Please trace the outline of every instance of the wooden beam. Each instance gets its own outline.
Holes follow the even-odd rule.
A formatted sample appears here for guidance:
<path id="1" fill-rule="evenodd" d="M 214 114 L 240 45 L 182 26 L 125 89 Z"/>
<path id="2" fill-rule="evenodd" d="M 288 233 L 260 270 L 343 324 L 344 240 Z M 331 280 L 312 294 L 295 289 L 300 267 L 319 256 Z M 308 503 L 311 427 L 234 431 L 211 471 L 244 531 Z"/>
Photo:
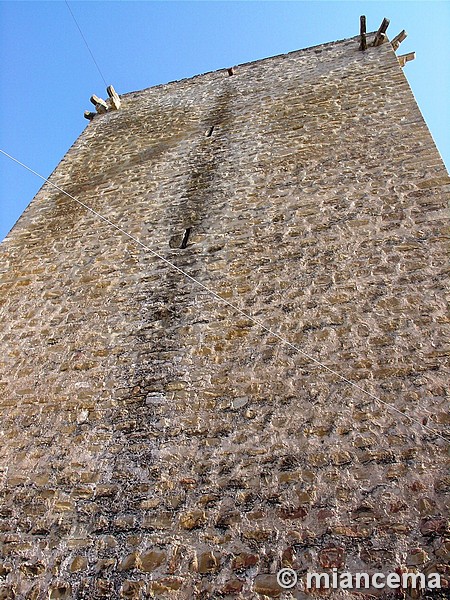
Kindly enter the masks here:
<path id="1" fill-rule="evenodd" d="M 95 95 L 92 95 L 90 99 L 91 103 L 94 104 L 96 109 L 99 114 L 103 114 L 107 112 L 108 108 L 108 107 L 105 101 Z"/>
<path id="2" fill-rule="evenodd" d="M 415 59 L 415 52 L 411 52 L 403 55 L 398 56 L 398 60 L 401 67 L 404 67 L 406 63 Z"/>
<path id="3" fill-rule="evenodd" d="M 385 34 L 390 22 L 390 20 L 386 18 L 384 18 L 375 36 L 373 44 L 374 46 L 378 46 L 382 44 L 386 39 L 386 35 Z"/>
<path id="4" fill-rule="evenodd" d="M 120 108 L 121 104 L 120 98 L 119 97 L 112 85 L 111 85 L 107 87 L 107 91 L 109 98 L 110 109 L 111 108 L 117 110 Z"/>
<path id="5" fill-rule="evenodd" d="M 366 28 L 366 17 L 361 15 L 360 20 L 360 43 L 359 50 L 364 51 L 367 49 Z"/>
<path id="6" fill-rule="evenodd" d="M 391 44 L 395 52 L 397 50 L 400 45 L 406 38 L 408 34 L 405 30 L 402 30 L 399 34 L 392 39 Z"/>

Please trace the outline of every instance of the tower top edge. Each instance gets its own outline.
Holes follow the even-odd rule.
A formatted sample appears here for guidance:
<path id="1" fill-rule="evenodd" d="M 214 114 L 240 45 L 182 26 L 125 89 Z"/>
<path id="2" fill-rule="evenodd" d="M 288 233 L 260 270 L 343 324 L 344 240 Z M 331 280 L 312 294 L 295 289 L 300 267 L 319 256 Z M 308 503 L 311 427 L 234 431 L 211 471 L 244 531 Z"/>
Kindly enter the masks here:
<path id="1" fill-rule="evenodd" d="M 321 49 L 330 49 L 336 46 L 351 42 L 357 42 L 361 36 L 356 35 L 351 37 L 309 46 L 291 51 L 237 64 L 233 67 L 237 69 L 254 65 L 258 65 L 265 62 L 304 53 Z M 144 88 L 127 92 L 120 95 L 123 98 L 148 91 L 185 82 L 217 73 L 228 70 L 229 66 L 225 66 L 220 68 L 186 77 L 176 80 L 172 80 L 167 82 L 154 85 Z M 375 36 L 376 32 L 367 32 L 367 36 Z"/>

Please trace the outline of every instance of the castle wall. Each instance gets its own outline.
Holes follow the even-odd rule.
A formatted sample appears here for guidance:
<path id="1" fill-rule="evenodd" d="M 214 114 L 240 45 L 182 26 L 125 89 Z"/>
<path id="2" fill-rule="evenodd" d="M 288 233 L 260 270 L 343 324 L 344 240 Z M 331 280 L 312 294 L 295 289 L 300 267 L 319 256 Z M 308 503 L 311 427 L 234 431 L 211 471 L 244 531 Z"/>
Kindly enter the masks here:
<path id="1" fill-rule="evenodd" d="M 0 248 L 2 465 L 1 557 L 2 598 L 197 598 L 281 596 L 275 573 L 282 567 L 306 570 L 393 571 L 400 565 L 442 571 L 449 554 L 444 505 L 450 486 L 444 470 L 443 432 L 447 421 L 446 376 L 448 320 L 443 289 L 448 271 L 445 211 L 449 195 L 449 178 L 390 45 L 359 51 L 356 37 L 240 66 L 232 78 L 223 70 L 123 96 L 121 110 L 95 117 L 53 173 L 51 181 L 104 216 L 233 305 L 298 348 L 290 346 L 46 183 Z M 320 366 L 312 358 L 381 399 L 377 401 Z M 186 249 L 179 248 L 185 228 L 192 228 Z M 307 598 L 301 587 L 282 597 Z"/>

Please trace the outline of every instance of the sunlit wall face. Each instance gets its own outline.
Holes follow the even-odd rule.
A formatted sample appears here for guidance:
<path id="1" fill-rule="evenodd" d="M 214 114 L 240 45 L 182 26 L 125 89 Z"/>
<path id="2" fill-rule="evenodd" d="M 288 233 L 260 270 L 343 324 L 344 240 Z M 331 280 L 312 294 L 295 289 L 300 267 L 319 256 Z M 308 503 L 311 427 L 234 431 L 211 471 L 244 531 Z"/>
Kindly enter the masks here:
<path id="1" fill-rule="evenodd" d="M 448 489 L 443 450 L 447 407 L 448 319 L 444 285 L 448 263 L 445 224 L 449 179 L 390 43 L 372 46 L 373 33 L 364 52 L 358 36 L 216 71 L 120 96 L 120 106 L 94 115 L 39 193 L 0 247 L 0 439 L 2 448 L 0 534 L 1 595 L 25 598 L 146 598 L 172 591 L 175 598 L 281 595 L 276 570 L 391 572 L 404 562 L 412 569 L 438 569 L 447 551 L 445 508 Z"/>
<path id="2" fill-rule="evenodd" d="M 391 19 L 388 35 L 392 38 L 404 28 L 409 34 L 401 47 L 401 53 L 415 51 L 418 59 L 406 67 L 405 71 L 421 110 L 447 166 L 450 162 L 449 136 L 450 124 L 450 84 L 448 71 L 450 4 L 443 2 L 127 2 L 75 2 L 69 4 L 84 36 L 106 80 L 123 93 L 217 69 L 326 42 L 350 37 L 359 33 L 359 15 L 366 15 L 368 32 L 376 30 L 383 17 Z M 0 100 L 3 107 L 0 117 L 0 147 L 47 177 L 84 127 L 83 111 L 90 107 L 88 100 L 91 95 L 104 93 L 104 83 L 64 2 L 11 2 L 0 2 L 0 55 L 2 66 L 0 77 Z M 4 237 L 40 187 L 42 182 L 0 157 L 0 240 Z"/>

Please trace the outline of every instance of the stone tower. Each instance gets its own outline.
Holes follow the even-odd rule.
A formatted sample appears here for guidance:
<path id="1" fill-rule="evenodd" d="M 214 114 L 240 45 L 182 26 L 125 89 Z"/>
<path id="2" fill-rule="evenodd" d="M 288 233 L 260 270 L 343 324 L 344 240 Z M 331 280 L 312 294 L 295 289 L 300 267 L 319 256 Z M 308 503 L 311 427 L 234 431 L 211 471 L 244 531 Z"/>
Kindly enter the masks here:
<path id="1" fill-rule="evenodd" d="M 293 568 L 300 578 L 308 572 L 393 572 L 400 567 L 444 574 L 450 548 L 446 540 L 445 498 L 450 486 L 444 470 L 447 347 L 444 287 L 447 268 L 445 213 L 450 181 L 390 43 L 373 46 L 371 34 L 362 52 L 359 38 L 330 43 L 212 73 L 120 96 L 121 109 L 96 115 L 49 180 L 88 208 L 46 183 L 1 246 L 1 538 L 0 598 L 308 598 L 312 592 L 302 582 L 285 592 L 275 579 L 279 568 Z M 351 592 L 331 590 L 329 598 L 347 597 Z M 390 592 L 371 589 L 387 599 Z"/>

